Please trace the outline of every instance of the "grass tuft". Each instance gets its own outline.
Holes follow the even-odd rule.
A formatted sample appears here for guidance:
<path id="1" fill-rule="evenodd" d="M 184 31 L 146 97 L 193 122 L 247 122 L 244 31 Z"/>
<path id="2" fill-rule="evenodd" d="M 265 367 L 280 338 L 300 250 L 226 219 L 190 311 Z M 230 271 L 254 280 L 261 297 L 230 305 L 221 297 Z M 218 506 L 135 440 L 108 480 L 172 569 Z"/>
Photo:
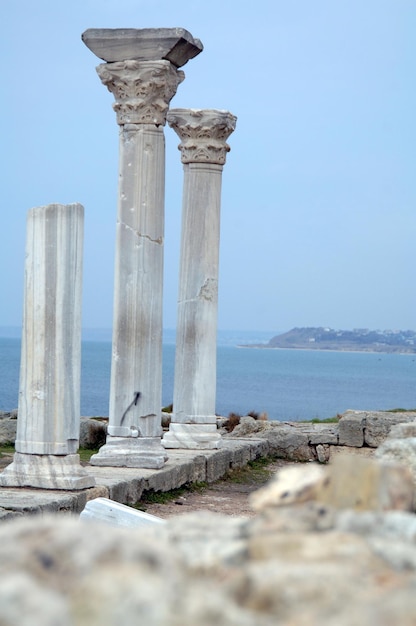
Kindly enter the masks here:
<path id="1" fill-rule="evenodd" d="M 203 492 L 208 486 L 208 482 L 198 481 L 193 483 L 187 483 L 183 486 L 166 492 L 150 490 L 143 493 L 140 500 L 133 505 L 131 504 L 127 504 L 131 507 L 145 512 L 149 504 L 166 504 L 176 500 L 188 493 Z"/>

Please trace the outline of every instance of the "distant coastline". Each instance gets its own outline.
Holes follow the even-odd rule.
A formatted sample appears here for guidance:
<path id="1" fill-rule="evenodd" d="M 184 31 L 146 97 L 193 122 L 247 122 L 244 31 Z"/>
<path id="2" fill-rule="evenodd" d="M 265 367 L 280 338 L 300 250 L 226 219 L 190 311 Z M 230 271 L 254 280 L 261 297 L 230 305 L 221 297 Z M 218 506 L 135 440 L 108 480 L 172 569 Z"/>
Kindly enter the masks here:
<path id="1" fill-rule="evenodd" d="M 262 344 L 240 345 L 240 347 L 250 348 L 277 349 L 316 350 L 351 352 L 396 353 L 409 354 L 416 354 L 416 332 L 409 330 L 404 331 L 398 330 L 371 330 L 367 329 L 341 330 L 336 330 L 326 327 L 306 327 L 302 328 L 295 328 L 285 333 L 272 337 L 268 343 Z"/>

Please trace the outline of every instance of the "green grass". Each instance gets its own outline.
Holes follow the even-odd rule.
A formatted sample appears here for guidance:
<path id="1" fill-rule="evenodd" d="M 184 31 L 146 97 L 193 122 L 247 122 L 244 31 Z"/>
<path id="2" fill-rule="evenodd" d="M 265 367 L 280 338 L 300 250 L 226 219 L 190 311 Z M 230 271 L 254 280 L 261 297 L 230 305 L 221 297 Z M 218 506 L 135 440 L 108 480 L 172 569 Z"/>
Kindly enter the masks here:
<path id="1" fill-rule="evenodd" d="M 80 461 L 85 462 L 89 462 L 92 455 L 98 453 L 98 448 L 96 449 L 78 448 L 78 453 L 80 457 Z"/>
<path id="2" fill-rule="evenodd" d="M 14 445 L 4 445 L 0 446 L 0 456 L 3 454 L 12 454 L 15 452 L 15 448 Z"/>
<path id="3" fill-rule="evenodd" d="M 153 504 L 167 504 L 178 499 L 182 496 L 188 493 L 203 492 L 208 487 L 208 483 L 200 481 L 197 481 L 193 483 L 188 483 L 180 487 L 165 492 L 149 490 L 149 491 L 143 493 L 140 500 L 133 505 L 129 504 L 132 508 L 144 511 L 146 511 L 148 505 Z"/>
<path id="4" fill-rule="evenodd" d="M 396 409 L 392 409 L 385 411 L 388 412 L 393 413 L 404 412 L 402 413 L 411 412 L 416 412 L 416 409 L 394 408 Z"/>
<path id="5" fill-rule="evenodd" d="M 342 417 L 339 413 L 338 415 L 328 418 L 321 419 L 319 418 L 315 418 L 308 420 L 301 420 L 301 423 L 315 423 L 313 424 L 322 423 L 338 423 L 341 417 Z"/>
<path id="6" fill-rule="evenodd" d="M 241 484 L 264 483 L 272 476 L 273 472 L 268 466 L 272 463 L 274 459 L 270 457 L 260 457 L 260 458 L 250 461 L 243 467 L 230 469 L 225 476 L 218 481 L 218 483 L 225 482 L 231 482 Z"/>

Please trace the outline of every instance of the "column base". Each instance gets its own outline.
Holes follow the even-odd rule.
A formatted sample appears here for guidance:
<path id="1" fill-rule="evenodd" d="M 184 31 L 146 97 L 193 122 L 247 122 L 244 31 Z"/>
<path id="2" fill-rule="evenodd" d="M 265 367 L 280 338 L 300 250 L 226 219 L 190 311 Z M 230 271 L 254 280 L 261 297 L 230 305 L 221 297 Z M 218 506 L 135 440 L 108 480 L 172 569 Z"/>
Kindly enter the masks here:
<path id="1" fill-rule="evenodd" d="M 175 449 L 179 448 L 194 449 L 217 449 L 221 440 L 221 436 L 218 432 L 216 424 L 201 424 L 171 423 L 168 431 L 164 436 L 162 440 L 162 445 L 166 448 L 170 448 Z"/>
<path id="2" fill-rule="evenodd" d="M 168 458 L 165 449 L 161 446 L 161 437 L 116 437 L 107 435 L 106 444 L 100 448 L 99 452 L 91 457 L 90 464 L 96 466 L 131 467 L 153 469 L 161 469 L 164 465 Z"/>
<path id="3" fill-rule="evenodd" d="M 78 454 L 60 455 L 40 455 L 15 452 L 13 462 L 0 473 L 0 487 L 30 487 L 55 490 L 79 490 L 95 486 L 95 480 L 80 464 L 80 458 Z"/>

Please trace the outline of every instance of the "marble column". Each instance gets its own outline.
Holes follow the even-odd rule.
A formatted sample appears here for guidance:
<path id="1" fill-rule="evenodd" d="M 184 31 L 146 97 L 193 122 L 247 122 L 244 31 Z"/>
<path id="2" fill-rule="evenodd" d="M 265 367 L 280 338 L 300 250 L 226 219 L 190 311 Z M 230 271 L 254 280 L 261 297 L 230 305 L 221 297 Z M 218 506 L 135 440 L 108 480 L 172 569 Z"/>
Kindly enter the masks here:
<path id="1" fill-rule="evenodd" d="M 81 489 L 93 486 L 95 482 L 80 464 L 78 451 L 80 420 L 81 310 L 83 225 L 84 211 L 80 204 L 65 205 L 54 204 L 29 210 L 27 222 L 24 311 L 17 430 L 14 460 L 0 475 L 0 486 L 24 486 L 48 489 Z"/>
<path id="2" fill-rule="evenodd" d="M 181 252 L 179 286 L 177 331 L 172 422 L 162 441 L 165 448 L 217 448 L 220 440 L 217 430 L 215 409 L 216 397 L 216 359 L 218 280 L 221 188 L 223 166 L 229 149 L 226 140 L 235 129 L 236 117 L 227 111 L 216 110 L 172 109 L 168 114 L 168 122 L 182 140 L 179 146 L 184 169 Z"/>
<path id="3" fill-rule="evenodd" d="M 102 82 L 115 97 L 114 108 L 120 128 L 118 209 L 116 239 L 113 334 L 109 422 L 106 444 L 91 459 L 92 465 L 161 468 L 167 459 L 165 448 L 161 445 L 163 256 L 164 221 L 165 146 L 163 129 L 170 102 L 185 74 L 177 69 L 202 50 L 202 45 L 183 29 L 93 30 L 84 32 L 83 40 L 90 49 L 107 62 L 98 66 L 97 71 Z"/>

